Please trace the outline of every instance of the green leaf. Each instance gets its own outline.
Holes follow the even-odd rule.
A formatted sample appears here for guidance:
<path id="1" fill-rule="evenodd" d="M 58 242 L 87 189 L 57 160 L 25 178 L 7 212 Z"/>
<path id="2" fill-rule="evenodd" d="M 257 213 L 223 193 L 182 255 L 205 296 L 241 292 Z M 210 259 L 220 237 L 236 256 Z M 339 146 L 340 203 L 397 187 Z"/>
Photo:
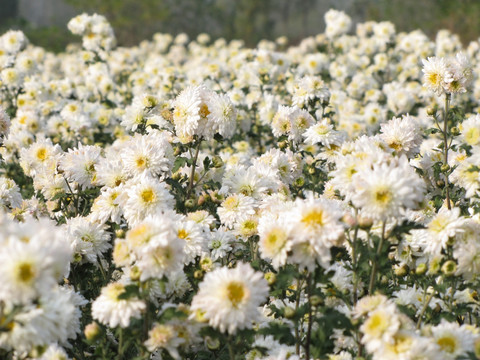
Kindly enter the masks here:
<path id="1" fill-rule="evenodd" d="M 125 291 L 116 298 L 119 300 L 125 300 L 130 299 L 130 298 L 135 296 L 139 296 L 139 290 L 137 286 L 132 284 L 130 285 L 126 285 L 125 287 Z"/>
<path id="2" fill-rule="evenodd" d="M 188 159 L 184 157 L 177 157 L 174 162 L 174 165 L 172 169 L 172 173 L 174 173 L 176 172 L 187 163 Z"/>

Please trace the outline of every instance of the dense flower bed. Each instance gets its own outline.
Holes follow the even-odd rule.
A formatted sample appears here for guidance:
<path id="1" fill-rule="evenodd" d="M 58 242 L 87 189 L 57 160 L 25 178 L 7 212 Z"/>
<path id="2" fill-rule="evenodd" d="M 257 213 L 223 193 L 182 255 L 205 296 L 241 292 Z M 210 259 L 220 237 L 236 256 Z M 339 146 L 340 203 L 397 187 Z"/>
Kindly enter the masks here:
<path id="1" fill-rule="evenodd" d="M 442 30 L 432 42 L 420 31 L 397 33 L 390 22 L 358 24 L 353 33 L 349 16 L 331 9 L 325 16 L 326 32 L 289 47 L 285 38 L 260 42 L 255 49 L 245 48 L 241 41 L 212 40 L 205 33 L 190 41 L 185 35 L 158 34 L 134 48 L 116 47 L 113 30 L 102 16 L 85 14 L 72 19 L 68 28 L 83 39 L 82 47 L 73 45 L 58 56 L 31 45 L 21 32 L 9 31 L 0 38 L 0 206 L 0 358 L 5 359 L 355 359 L 474 359 L 480 356 L 479 306 L 480 234 L 480 81 L 478 77 L 480 43 L 472 42 L 464 49 L 457 36 Z"/>

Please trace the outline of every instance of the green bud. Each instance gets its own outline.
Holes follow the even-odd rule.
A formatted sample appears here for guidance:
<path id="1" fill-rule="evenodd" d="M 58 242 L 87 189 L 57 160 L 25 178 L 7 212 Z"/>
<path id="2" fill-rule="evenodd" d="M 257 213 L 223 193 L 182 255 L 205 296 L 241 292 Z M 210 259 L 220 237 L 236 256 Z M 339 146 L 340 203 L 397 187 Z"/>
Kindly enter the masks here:
<path id="1" fill-rule="evenodd" d="M 418 275 L 424 275 L 427 270 L 427 265 L 425 263 L 420 263 L 416 268 L 415 270 L 415 274 Z"/>
<path id="2" fill-rule="evenodd" d="M 295 315 L 295 309 L 294 309 L 291 307 L 288 306 L 284 308 L 284 316 L 288 319 L 290 319 L 294 317 Z"/>
<path id="3" fill-rule="evenodd" d="M 269 285 L 273 285 L 276 281 L 276 275 L 272 272 L 269 272 L 265 273 L 264 277 Z"/>
<path id="4" fill-rule="evenodd" d="M 435 115 L 436 111 L 437 110 L 433 107 L 429 107 L 426 109 L 427 115 L 431 116 Z"/>
<path id="5" fill-rule="evenodd" d="M 193 208 L 195 205 L 195 200 L 191 199 L 189 199 L 185 201 L 185 207 L 188 208 Z"/>
<path id="6" fill-rule="evenodd" d="M 324 304 L 324 300 L 319 296 L 317 295 L 313 295 L 310 297 L 310 301 L 313 306 L 322 306 Z"/>
<path id="7" fill-rule="evenodd" d="M 457 265 L 455 261 L 452 260 L 448 260 L 442 265 L 441 270 L 444 275 L 449 276 L 453 276 L 455 273 L 457 269 Z"/>
<path id="8" fill-rule="evenodd" d="M 99 339 L 101 333 L 101 329 L 98 324 L 99 323 L 93 322 L 85 326 L 84 333 L 85 337 L 88 342 L 94 342 Z"/>
<path id="9" fill-rule="evenodd" d="M 295 185 L 298 187 L 302 187 L 305 183 L 305 179 L 302 177 L 300 177 L 295 180 Z"/>
<path id="10" fill-rule="evenodd" d="M 217 338 L 212 338 L 208 336 L 206 336 L 205 341 L 208 348 L 210 350 L 215 351 L 213 350 L 218 350 L 220 346 L 220 340 Z"/>
<path id="11" fill-rule="evenodd" d="M 217 155 L 215 155 L 212 159 L 212 163 L 215 168 L 221 168 L 224 164 L 224 163 L 221 157 Z"/>
<path id="12" fill-rule="evenodd" d="M 451 134 L 454 136 L 458 136 L 460 133 L 460 131 L 458 127 L 452 127 L 451 130 Z"/>
<path id="13" fill-rule="evenodd" d="M 443 164 L 440 169 L 443 173 L 444 171 L 444 173 L 449 171 L 450 170 L 450 166 L 447 164 Z"/>
<path id="14" fill-rule="evenodd" d="M 401 266 L 396 267 L 394 271 L 396 276 L 401 277 L 403 277 L 408 274 L 408 270 L 409 270 L 408 266 L 405 264 L 404 264 Z"/>

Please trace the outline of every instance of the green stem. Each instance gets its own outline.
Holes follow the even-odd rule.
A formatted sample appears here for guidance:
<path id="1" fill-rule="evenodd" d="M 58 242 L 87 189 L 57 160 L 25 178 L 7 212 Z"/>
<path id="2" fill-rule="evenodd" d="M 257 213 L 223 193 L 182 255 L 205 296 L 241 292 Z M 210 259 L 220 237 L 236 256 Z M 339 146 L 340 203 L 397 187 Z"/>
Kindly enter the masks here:
<path id="1" fill-rule="evenodd" d="M 117 359 L 119 360 L 123 359 L 123 329 L 121 328 L 119 328 L 119 335 L 118 348 L 118 352 Z"/>
<path id="2" fill-rule="evenodd" d="M 448 115 L 451 96 L 451 94 L 447 93 L 446 93 L 445 100 L 444 123 L 443 133 L 444 141 L 444 164 L 448 166 L 448 148 L 449 150 L 448 141 Z M 446 171 L 445 176 L 445 185 L 446 193 L 447 207 L 450 211 L 451 207 L 450 203 L 449 184 L 448 175 Z"/>
<path id="3" fill-rule="evenodd" d="M 416 329 L 419 330 L 421 326 L 423 316 L 425 313 L 429 305 L 429 304 L 433 297 L 435 293 L 435 291 L 432 291 L 432 292 L 426 299 L 422 308 L 416 325 Z"/>
<path id="4" fill-rule="evenodd" d="M 386 220 L 384 220 L 382 226 L 382 232 L 381 236 L 380 241 L 377 248 L 372 266 L 372 270 L 368 289 L 368 293 L 370 296 L 373 292 L 375 284 L 375 280 L 378 266 L 378 260 L 381 253 L 385 237 Z"/>
<path id="5" fill-rule="evenodd" d="M 194 179 L 195 173 L 196 164 L 197 162 L 200 149 L 200 147 L 202 139 L 199 139 L 198 142 L 193 160 L 191 172 L 188 185 L 186 199 L 189 199 L 191 192 L 193 188 Z"/>
<path id="6" fill-rule="evenodd" d="M 358 232 L 359 226 L 357 225 L 355 226 L 354 237 L 352 243 L 352 259 L 353 281 L 353 305 L 356 306 L 358 299 L 358 290 L 357 259 L 357 242 Z"/>
<path id="7" fill-rule="evenodd" d="M 300 356 L 300 344 L 301 342 L 298 328 L 299 324 L 298 320 L 295 320 L 295 327 L 296 351 L 296 355 Z M 302 284 L 300 279 L 297 279 L 296 299 L 295 306 L 295 314 L 297 313 L 299 306 L 300 300 L 300 296 L 301 288 Z M 297 269 L 298 271 L 298 266 Z"/>
<path id="8" fill-rule="evenodd" d="M 308 321 L 306 338 L 305 343 L 305 356 L 306 360 L 310 360 L 310 344 L 311 340 L 312 320 L 312 314 L 311 293 L 311 289 L 312 285 L 311 274 L 309 274 L 307 278 L 307 287 L 308 309 Z"/>
<path id="9" fill-rule="evenodd" d="M 229 356 L 230 360 L 235 360 L 235 355 L 233 347 L 231 335 L 229 335 L 228 338 L 228 346 Z"/>

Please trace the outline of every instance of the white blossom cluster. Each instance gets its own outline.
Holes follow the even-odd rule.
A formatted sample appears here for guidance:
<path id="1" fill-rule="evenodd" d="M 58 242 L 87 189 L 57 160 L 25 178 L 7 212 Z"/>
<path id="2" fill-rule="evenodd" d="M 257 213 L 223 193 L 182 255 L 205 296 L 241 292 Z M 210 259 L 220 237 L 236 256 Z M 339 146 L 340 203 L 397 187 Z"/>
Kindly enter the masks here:
<path id="1" fill-rule="evenodd" d="M 140 346 L 148 356 L 182 359 L 187 353 L 217 346 L 211 338 L 202 338 L 201 330 L 209 327 L 228 338 L 248 328 L 257 331 L 246 359 L 304 359 L 305 348 L 292 346 L 260 331 L 276 326 L 286 326 L 293 337 L 304 337 L 320 328 L 307 326 L 311 313 L 301 319 L 286 315 L 321 297 L 323 305 L 347 318 L 357 330 L 331 331 L 328 359 L 351 359 L 368 353 L 375 359 L 454 359 L 480 353 L 478 285 L 480 278 L 480 95 L 480 41 L 463 47 L 457 36 L 442 30 L 433 42 L 421 30 L 398 34 L 390 22 L 365 22 L 353 29 L 350 17 L 333 9 L 325 14 L 326 31 L 283 50 L 284 41 L 262 41 L 252 50 L 239 41 L 211 40 L 206 33 L 191 41 L 186 35 L 159 34 L 135 47 L 116 47 L 113 30 L 103 16 L 82 14 L 69 21 L 68 30 L 82 37 L 82 48 L 73 46 L 57 55 L 30 44 L 20 31 L 8 31 L 0 39 L 0 350 L 11 351 L 17 358 L 48 359 L 75 357 L 71 344 L 83 330 L 88 341 L 98 335 L 100 325 L 108 338 L 136 327 L 146 326 Z M 379 274 L 378 287 L 358 280 L 359 247 L 372 248 L 375 242 L 388 248 L 389 273 Z M 439 126 L 444 95 L 465 114 L 453 110 L 448 157 L 442 151 L 445 144 Z M 308 279 L 287 284 L 281 299 L 269 278 L 293 268 Z M 455 305 L 469 310 L 457 319 L 427 320 L 425 313 L 451 313 Z M 376 258 L 363 264 L 376 282 Z M 308 284 L 319 274 L 330 274 L 328 280 L 314 287 Z M 98 283 L 97 291 L 79 286 L 90 278 Z M 454 201 L 444 201 L 444 186 L 450 186 Z M 184 317 L 167 317 L 172 308 Z"/>

